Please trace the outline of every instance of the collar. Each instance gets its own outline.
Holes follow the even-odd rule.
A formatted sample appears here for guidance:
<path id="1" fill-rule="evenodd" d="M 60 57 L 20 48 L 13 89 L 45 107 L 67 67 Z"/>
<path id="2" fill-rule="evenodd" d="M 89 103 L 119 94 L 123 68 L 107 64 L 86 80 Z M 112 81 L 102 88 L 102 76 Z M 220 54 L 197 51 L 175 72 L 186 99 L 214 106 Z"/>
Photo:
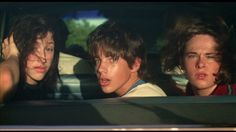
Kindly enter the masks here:
<path id="1" fill-rule="evenodd" d="M 137 88 L 137 86 L 145 83 L 145 81 L 141 79 L 140 79 L 134 83 L 129 90 L 125 95 L 129 93 L 135 89 Z M 123 94 L 123 96 L 124 96 L 124 95 Z"/>

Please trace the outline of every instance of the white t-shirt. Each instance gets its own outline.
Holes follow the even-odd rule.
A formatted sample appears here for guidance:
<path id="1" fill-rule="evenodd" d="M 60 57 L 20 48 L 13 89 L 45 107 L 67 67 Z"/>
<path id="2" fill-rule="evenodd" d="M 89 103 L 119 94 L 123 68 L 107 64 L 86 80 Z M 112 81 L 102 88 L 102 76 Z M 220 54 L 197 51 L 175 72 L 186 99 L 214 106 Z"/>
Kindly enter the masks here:
<path id="1" fill-rule="evenodd" d="M 145 84 L 141 84 L 134 88 L 130 91 L 121 97 L 145 97 L 160 96 L 167 96 L 163 90 L 158 86 L 150 83 L 143 83 Z"/>

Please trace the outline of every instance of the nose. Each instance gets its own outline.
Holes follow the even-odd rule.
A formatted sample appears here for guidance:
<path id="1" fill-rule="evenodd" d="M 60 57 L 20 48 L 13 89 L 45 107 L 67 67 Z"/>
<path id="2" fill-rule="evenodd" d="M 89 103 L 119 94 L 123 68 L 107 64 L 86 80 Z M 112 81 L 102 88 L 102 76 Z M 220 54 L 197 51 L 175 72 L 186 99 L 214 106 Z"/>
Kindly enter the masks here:
<path id="1" fill-rule="evenodd" d="M 107 71 L 107 69 L 105 63 L 101 61 L 100 64 L 96 64 L 97 73 L 106 73 Z"/>
<path id="2" fill-rule="evenodd" d="M 45 56 L 41 57 L 40 56 L 40 60 L 42 63 L 46 63 L 47 61 Z"/>
<path id="3" fill-rule="evenodd" d="M 198 58 L 196 65 L 197 68 L 204 68 L 206 64 L 206 60 L 201 54 Z"/>
<path id="4" fill-rule="evenodd" d="M 43 50 L 39 51 L 41 52 L 37 52 L 38 61 L 43 62 L 41 63 L 46 63 L 47 62 L 46 55 L 45 51 Z"/>

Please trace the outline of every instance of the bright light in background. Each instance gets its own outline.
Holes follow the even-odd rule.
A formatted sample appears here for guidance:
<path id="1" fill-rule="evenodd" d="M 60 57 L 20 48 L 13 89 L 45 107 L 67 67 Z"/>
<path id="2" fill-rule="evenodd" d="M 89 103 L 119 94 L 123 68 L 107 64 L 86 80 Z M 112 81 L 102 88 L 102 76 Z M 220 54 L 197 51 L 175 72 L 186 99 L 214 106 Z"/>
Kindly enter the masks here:
<path id="1" fill-rule="evenodd" d="M 108 19 L 103 16 L 104 15 L 100 13 L 99 10 L 88 10 L 84 11 L 77 11 L 71 12 L 65 15 L 63 18 L 64 21 L 67 26 L 69 33 L 66 43 L 66 47 L 69 51 L 70 53 L 78 56 L 82 56 L 83 55 L 78 55 L 78 52 L 82 53 L 84 51 L 80 51 L 77 49 L 82 49 L 85 51 L 87 51 L 87 47 L 86 43 L 88 34 L 92 32 L 96 27 L 103 23 L 107 21 Z"/>
<path id="2" fill-rule="evenodd" d="M 97 26 L 105 22 L 106 20 L 107 22 L 107 18 L 106 18 L 101 14 L 100 13 L 98 10 L 89 10 L 87 11 L 79 11 L 68 14 L 64 17 L 64 20 L 69 19 L 73 19 L 77 22 L 79 23 L 83 23 L 83 22 L 85 19 L 88 23 L 89 21 L 89 24 L 93 26 Z"/>
<path id="3" fill-rule="evenodd" d="M 88 22 L 90 22 L 88 23 L 92 26 L 96 26 L 96 27 L 101 24 L 105 22 L 106 21 L 108 20 L 104 18 L 95 18 L 97 19 L 91 18 L 85 18 L 87 19 L 80 19 L 76 21 L 78 24 L 83 24 L 83 21 L 86 20 Z"/>

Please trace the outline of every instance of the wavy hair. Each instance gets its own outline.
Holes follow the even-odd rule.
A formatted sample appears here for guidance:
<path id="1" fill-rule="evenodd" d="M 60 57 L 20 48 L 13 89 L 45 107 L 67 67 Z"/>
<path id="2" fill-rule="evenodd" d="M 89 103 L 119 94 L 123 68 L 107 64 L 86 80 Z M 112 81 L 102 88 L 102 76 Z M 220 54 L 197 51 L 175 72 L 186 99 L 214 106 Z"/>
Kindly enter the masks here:
<path id="1" fill-rule="evenodd" d="M 205 34 L 209 35 L 213 37 L 217 44 L 217 49 L 216 49 L 220 54 L 221 52 L 221 59 L 219 60 L 220 64 L 221 64 L 220 69 L 216 76 L 216 83 L 219 84 L 223 84 L 231 82 L 231 73 L 232 67 L 231 65 L 233 61 L 232 60 L 230 46 L 233 42 L 234 44 L 231 33 L 233 31 L 231 27 L 228 27 L 228 26 L 222 17 L 214 15 L 209 15 L 199 14 L 195 13 L 197 14 L 186 14 L 181 16 L 175 17 L 177 18 L 175 22 L 170 28 L 167 33 L 166 36 L 165 40 L 166 44 L 163 48 L 162 53 L 162 63 L 163 69 L 166 73 L 166 71 L 171 71 L 178 67 L 180 68 L 183 62 L 183 57 L 187 41 L 188 41 L 193 37 L 196 35 L 201 34 Z"/>
<path id="2" fill-rule="evenodd" d="M 54 58 L 50 67 L 49 70 L 45 76 L 39 83 L 42 87 L 43 88 L 47 91 L 53 92 L 55 90 L 57 82 L 57 78 L 59 77 L 58 65 L 59 57 L 59 51 L 58 49 L 59 43 L 56 38 L 59 37 L 55 35 L 55 33 L 53 23 L 53 19 L 49 18 L 49 17 L 37 14 L 33 14 L 35 15 L 28 15 L 20 16 L 15 22 L 11 28 L 10 33 L 14 33 L 14 42 L 15 42 L 20 54 L 19 53 L 20 72 L 20 76 L 19 89 L 23 87 L 26 83 L 26 73 L 25 69 L 27 61 L 27 57 L 34 49 L 34 45 L 38 35 L 42 38 L 44 38 L 47 34 L 47 32 L 51 32 L 53 34 L 53 38 L 55 42 L 55 47 Z"/>

